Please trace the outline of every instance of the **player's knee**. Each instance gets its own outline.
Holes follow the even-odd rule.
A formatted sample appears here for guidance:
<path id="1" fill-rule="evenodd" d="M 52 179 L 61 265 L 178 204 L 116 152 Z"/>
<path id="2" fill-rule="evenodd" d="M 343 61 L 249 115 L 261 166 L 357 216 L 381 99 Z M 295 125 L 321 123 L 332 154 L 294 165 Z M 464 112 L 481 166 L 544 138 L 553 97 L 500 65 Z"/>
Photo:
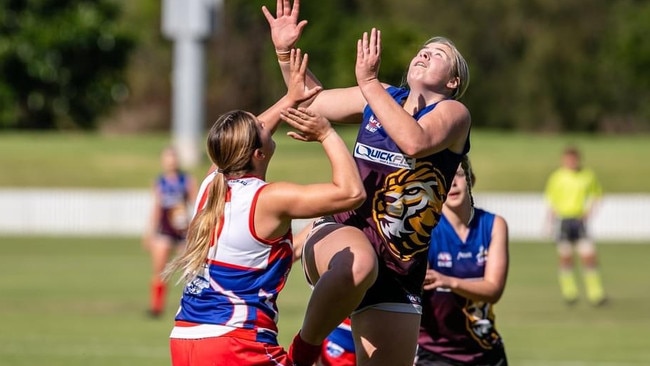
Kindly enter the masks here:
<path id="1" fill-rule="evenodd" d="M 595 257 L 596 252 L 594 243 L 591 240 L 587 239 L 582 239 L 578 241 L 576 249 L 581 257 Z"/>
<path id="2" fill-rule="evenodd" d="M 330 263 L 330 268 L 331 276 L 336 277 L 336 282 L 342 286 L 350 286 L 350 291 L 365 291 L 374 283 L 377 277 L 378 269 L 378 264 L 376 256 L 372 253 L 360 253 L 349 251 L 338 252 Z"/>
<path id="3" fill-rule="evenodd" d="M 351 273 L 355 287 L 359 287 L 367 290 L 376 281 L 378 274 L 378 263 L 376 255 L 373 252 L 371 255 L 367 254 L 358 254 L 353 264 Z"/>

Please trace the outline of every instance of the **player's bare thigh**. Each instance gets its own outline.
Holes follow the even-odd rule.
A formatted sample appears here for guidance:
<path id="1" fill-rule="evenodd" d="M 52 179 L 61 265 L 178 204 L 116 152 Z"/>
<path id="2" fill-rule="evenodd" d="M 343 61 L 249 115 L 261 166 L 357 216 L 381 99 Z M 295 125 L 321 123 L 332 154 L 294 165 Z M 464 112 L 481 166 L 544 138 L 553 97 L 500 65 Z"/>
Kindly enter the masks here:
<path id="1" fill-rule="evenodd" d="M 315 232 L 306 240 L 303 255 L 303 263 L 307 275 L 311 283 L 315 284 L 323 273 L 332 268 L 346 268 L 354 271 L 369 272 L 376 271 L 377 263 L 377 258 L 373 248 L 364 233 L 355 227 L 340 225 L 336 229 L 322 236 Z M 324 226 L 316 230 L 330 230 L 330 227 Z"/>
<path id="2" fill-rule="evenodd" d="M 352 328 L 357 356 L 357 366 L 412 366 L 415 358 L 417 340 L 419 332 L 420 314 L 410 313 L 392 312 L 372 308 L 356 313 L 352 317 Z"/>

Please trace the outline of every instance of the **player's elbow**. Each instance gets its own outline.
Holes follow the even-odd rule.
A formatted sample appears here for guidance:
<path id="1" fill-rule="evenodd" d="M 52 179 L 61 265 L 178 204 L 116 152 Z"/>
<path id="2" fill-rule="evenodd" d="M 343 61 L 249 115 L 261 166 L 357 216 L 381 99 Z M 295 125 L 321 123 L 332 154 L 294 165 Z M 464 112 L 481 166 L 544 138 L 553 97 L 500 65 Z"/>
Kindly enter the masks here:
<path id="1" fill-rule="evenodd" d="M 486 295 L 485 301 L 492 304 L 496 304 L 501 298 L 503 294 L 504 288 L 501 286 L 495 286 L 492 290 L 487 293 Z"/>
<path id="2" fill-rule="evenodd" d="M 329 198 L 327 205 L 329 208 L 327 214 L 333 214 L 335 213 L 353 210 L 357 208 L 362 205 L 365 200 L 366 196 L 365 191 L 361 190 L 352 190 L 346 189 L 344 190 L 340 190 L 334 195 Z M 322 213 L 318 215 L 324 215 Z"/>
<path id="3" fill-rule="evenodd" d="M 496 304 L 501 298 L 501 294 L 497 294 L 499 295 L 489 296 L 487 296 L 485 300 L 485 302 L 492 304 Z"/>
<path id="4" fill-rule="evenodd" d="M 366 198 L 366 194 L 363 187 L 345 186 L 347 187 L 340 187 L 327 196 L 325 205 L 327 207 L 327 213 L 320 212 L 318 216 L 331 214 L 353 210 L 362 205 Z"/>
<path id="5" fill-rule="evenodd" d="M 410 157 L 420 157 L 423 153 L 423 149 L 416 143 L 412 140 L 409 143 L 401 144 L 400 149 L 404 154 Z"/>
<path id="6" fill-rule="evenodd" d="M 347 200 L 350 206 L 349 209 L 355 209 L 362 205 L 363 203 L 366 199 L 366 193 L 362 186 L 358 188 L 350 191 Z"/>
<path id="7" fill-rule="evenodd" d="M 429 141 L 414 138 L 399 146 L 400 150 L 406 155 L 413 158 L 421 158 L 438 152 L 444 149 L 439 146 L 431 146 Z"/>

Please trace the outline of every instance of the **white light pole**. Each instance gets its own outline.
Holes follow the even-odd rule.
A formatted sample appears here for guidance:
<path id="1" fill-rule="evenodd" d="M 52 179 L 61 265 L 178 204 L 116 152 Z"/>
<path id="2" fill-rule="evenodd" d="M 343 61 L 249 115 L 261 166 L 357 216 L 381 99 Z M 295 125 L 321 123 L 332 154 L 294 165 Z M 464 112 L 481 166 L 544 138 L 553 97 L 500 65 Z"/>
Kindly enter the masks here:
<path id="1" fill-rule="evenodd" d="M 216 12 L 222 7 L 222 0 L 163 0 L 162 15 L 162 33 L 174 42 L 173 52 L 172 103 L 172 142 L 178 152 L 180 161 L 183 166 L 192 167 L 197 166 L 203 151 L 202 136 L 205 113 L 204 97 L 205 93 L 204 41 L 211 35 L 216 18 Z"/>

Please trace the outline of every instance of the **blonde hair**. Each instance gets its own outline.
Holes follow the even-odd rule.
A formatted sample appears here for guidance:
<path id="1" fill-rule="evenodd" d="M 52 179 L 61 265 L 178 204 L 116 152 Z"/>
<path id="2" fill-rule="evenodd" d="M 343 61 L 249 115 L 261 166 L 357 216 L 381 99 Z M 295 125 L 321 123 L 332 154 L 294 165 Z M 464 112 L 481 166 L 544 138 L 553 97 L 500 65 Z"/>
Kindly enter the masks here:
<path id="1" fill-rule="evenodd" d="M 258 130 L 256 117 L 250 113 L 240 110 L 234 110 L 220 116 L 209 131 L 207 138 L 207 152 L 211 160 L 218 168 L 216 175 L 210 186 L 205 207 L 196 213 L 189 226 L 186 247 L 183 253 L 171 261 L 166 267 L 163 273 L 163 278 L 167 281 L 175 271 L 182 271 L 184 275 L 178 280 L 188 282 L 194 278 L 205 264 L 211 244 L 216 242 L 216 232 L 219 222 L 223 216 L 228 188 L 228 177 L 240 177 L 253 169 L 252 158 L 254 151 L 263 145 Z"/>
<path id="2" fill-rule="evenodd" d="M 452 41 L 445 37 L 439 36 L 431 38 L 424 43 L 424 46 L 434 43 L 445 45 L 451 49 L 452 53 L 452 66 L 450 72 L 450 76 L 458 79 L 458 85 L 451 96 L 452 99 L 459 100 L 464 94 L 469 84 L 470 77 L 468 64 L 460 52 Z"/>

